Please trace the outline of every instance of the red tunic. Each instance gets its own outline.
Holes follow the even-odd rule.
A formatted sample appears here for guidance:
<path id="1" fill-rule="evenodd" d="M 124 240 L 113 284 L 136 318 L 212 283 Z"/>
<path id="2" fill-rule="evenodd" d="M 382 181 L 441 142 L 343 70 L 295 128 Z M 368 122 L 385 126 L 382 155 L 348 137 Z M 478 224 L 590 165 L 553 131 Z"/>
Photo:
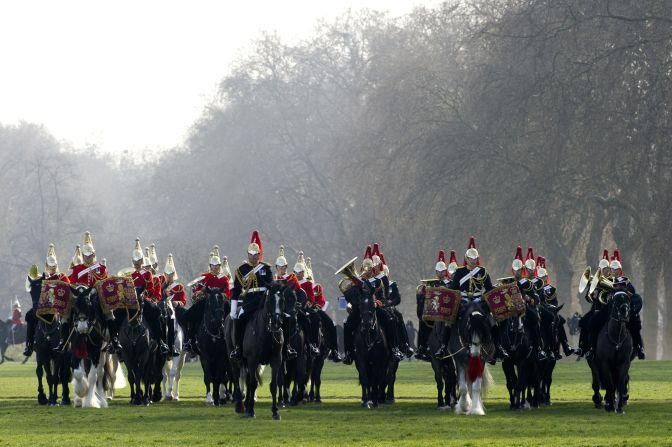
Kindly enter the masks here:
<path id="1" fill-rule="evenodd" d="M 322 287 L 316 284 L 314 288 L 314 299 L 313 303 L 317 305 L 319 305 L 320 308 L 324 308 L 325 304 L 325 300 L 323 292 Z"/>
<path id="2" fill-rule="evenodd" d="M 67 283 L 71 283 L 71 280 L 65 273 L 59 272 L 53 275 L 49 276 L 45 276 L 45 280 L 57 280 L 62 281 Z"/>
<path id="3" fill-rule="evenodd" d="M 131 276 L 133 280 L 134 287 L 138 289 L 142 289 L 145 293 L 145 299 L 149 301 L 155 299 L 154 284 L 154 280 L 152 275 L 150 271 L 144 270 L 134 271 Z"/>
<path id="4" fill-rule="evenodd" d="M 20 309 L 19 309 L 14 308 L 12 314 L 12 318 L 11 320 L 13 325 L 19 326 L 24 324 L 24 323 L 21 317 L 22 317 L 22 313 Z"/>
<path id="5" fill-rule="evenodd" d="M 185 289 L 183 285 L 178 283 L 171 283 L 166 289 L 166 293 L 168 297 L 173 302 L 173 306 L 178 305 L 182 306 L 186 306 L 187 302 L 187 298 Z"/>
<path id="6" fill-rule="evenodd" d="M 225 296 L 229 299 L 231 298 L 231 292 L 228 277 L 223 274 L 216 276 L 209 272 L 202 274 L 203 278 L 201 284 L 210 288 L 215 288 L 222 289 Z"/>
<path id="7" fill-rule="evenodd" d="M 315 301 L 315 298 L 313 284 L 311 281 L 307 280 L 303 280 L 299 281 L 300 286 L 305 292 L 307 296 L 307 302 L 312 305 Z"/>
<path id="8" fill-rule="evenodd" d="M 83 264 L 78 265 L 73 267 L 72 272 L 69 278 L 72 284 L 80 285 L 84 285 L 91 288 L 96 282 L 102 279 L 106 279 L 108 275 L 106 267 L 100 263 L 96 263 L 89 267 Z"/>
<path id="9" fill-rule="evenodd" d="M 152 281 L 152 297 L 156 302 L 161 301 L 162 297 L 162 286 L 165 281 L 165 279 L 160 275 L 158 276 L 153 276 Z"/>

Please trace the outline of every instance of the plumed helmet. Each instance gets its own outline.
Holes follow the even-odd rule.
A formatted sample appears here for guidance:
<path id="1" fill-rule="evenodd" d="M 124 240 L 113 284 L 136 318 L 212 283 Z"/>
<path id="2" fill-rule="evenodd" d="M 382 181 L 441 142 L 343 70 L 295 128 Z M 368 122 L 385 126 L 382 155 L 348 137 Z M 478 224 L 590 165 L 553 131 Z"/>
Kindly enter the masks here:
<path id="1" fill-rule="evenodd" d="M 279 249 L 278 257 L 276 258 L 275 265 L 281 267 L 289 265 L 285 256 L 285 249 L 283 245 L 281 245 Z"/>
<path id="2" fill-rule="evenodd" d="M 144 256 L 143 253 L 139 238 L 135 238 L 135 244 L 134 248 L 132 252 L 132 261 L 135 262 L 142 260 Z"/>
<path id="3" fill-rule="evenodd" d="M 536 263 L 534 257 L 533 249 L 532 247 L 528 247 L 527 255 L 526 258 L 525 262 L 525 266 L 528 271 L 534 271 L 536 267 Z"/>
<path id="4" fill-rule="evenodd" d="M 256 230 L 254 230 L 251 237 L 251 241 L 249 245 L 247 250 L 248 254 L 253 255 L 260 254 L 260 260 L 263 259 L 263 249 L 261 240 L 259 232 Z"/>
<path id="5" fill-rule="evenodd" d="M 448 271 L 450 275 L 454 274 L 458 267 L 457 259 L 455 250 L 451 250 L 450 255 L 450 256 L 448 267 Z"/>
<path id="6" fill-rule="evenodd" d="M 90 232 L 86 231 L 84 235 L 84 244 L 82 247 L 82 252 L 84 256 L 90 256 L 95 254 L 95 250 L 92 241 L 92 237 Z"/>
<path id="7" fill-rule="evenodd" d="M 524 266 L 524 264 L 522 252 L 522 248 L 519 244 L 516 251 L 516 254 L 513 261 L 512 262 L 512 267 L 513 271 L 517 271 L 521 270 Z"/>
<path id="8" fill-rule="evenodd" d="M 55 246 L 53 243 L 49 245 L 48 251 L 45 263 L 47 267 L 57 267 L 58 263 L 55 250 Z"/>
<path id="9" fill-rule="evenodd" d="M 448 268 L 446 264 L 446 259 L 444 250 L 440 250 L 438 255 L 437 262 L 435 266 L 435 270 L 441 272 L 447 270 Z"/>
<path id="10" fill-rule="evenodd" d="M 164 273 L 168 275 L 169 274 L 170 274 L 174 275 L 174 279 L 177 279 L 178 277 L 176 269 L 174 263 L 173 255 L 169 253 L 164 269 Z"/>
<path id="11" fill-rule="evenodd" d="M 602 269 L 604 268 L 608 268 L 610 265 L 609 251 L 605 248 L 603 251 L 603 256 L 601 260 L 599 261 L 598 268 Z"/>
<path id="12" fill-rule="evenodd" d="M 620 257 L 620 254 L 618 250 L 619 249 L 615 249 L 613 253 L 612 259 L 610 264 L 610 268 L 615 270 L 619 269 L 623 269 L 622 268 Z"/>
<path id="13" fill-rule="evenodd" d="M 306 262 L 303 251 L 299 251 L 297 258 L 297 260 L 294 266 L 293 271 L 296 273 L 306 272 Z"/>

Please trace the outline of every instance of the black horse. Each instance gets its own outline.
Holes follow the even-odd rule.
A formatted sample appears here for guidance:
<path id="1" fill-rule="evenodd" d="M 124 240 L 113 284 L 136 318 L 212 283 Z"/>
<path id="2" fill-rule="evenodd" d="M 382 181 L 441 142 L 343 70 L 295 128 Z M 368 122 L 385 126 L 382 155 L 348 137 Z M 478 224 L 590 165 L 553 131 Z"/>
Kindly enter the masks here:
<path id="1" fill-rule="evenodd" d="M 196 339 L 200 353 L 200 360 L 203 371 L 206 390 L 206 398 L 211 395 L 213 404 L 218 407 L 223 402 L 220 398 L 220 385 L 226 384 L 229 357 L 227 352 L 224 328 L 224 322 L 230 310 L 228 300 L 224 297 L 222 289 L 205 287 L 206 296 L 203 317 L 200 326 L 197 331 Z"/>
<path id="2" fill-rule="evenodd" d="M 599 372 L 600 381 L 605 390 L 605 411 L 623 413 L 623 407 L 627 402 L 628 394 L 629 370 L 633 345 L 631 335 L 627 325 L 630 319 L 630 298 L 626 292 L 618 291 L 613 296 L 607 307 L 608 320 L 598 334 L 595 357 Z"/>
<path id="3" fill-rule="evenodd" d="M 128 310 L 125 318 L 123 318 L 119 331 L 119 341 L 122 347 L 120 354 L 122 360 L 126 366 L 129 384 L 130 384 L 130 405 L 149 405 L 150 401 L 149 391 L 150 385 L 149 363 L 151 353 L 157 350 L 157 345 L 150 337 L 148 328 L 144 324 L 141 308 L 137 310 Z"/>
<path id="4" fill-rule="evenodd" d="M 384 332 L 378 321 L 378 314 L 375 307 L 375 300 L 370 293 L 357 286 L 351 286 L 345 293 L 345 298 L 358 312 L 353 311 L 349 317 L 358 319 L 353 341 L 355 352 L 355 364 L 358 371 L 362 394 L 361 404 L 363 408 L 377 407 L 380 398 L 383 393 L 391 358 L 390 352 Z"/>
<path id="5" fill-rule="evenodd" d="M 283 386 L 283 351 L 284 337 L 282 329 L 283 323 L 283 302 L 285 297 L 294 293 L 291 285 L 282 285 L 274 284 L 273 286 L 260 304 L 261 308 L 255 311 L 246 325 L 242 346 L 242 353 L 245 372 L 246 392 L 244 405 L 246 417 L 255 417 L 254 407 L 256 388 L 262 383 L 261 372 L 262 365 L 271 365 L 271 374 L 270 388 L 272 399 L 272 417 L 275 421 L 280 419 L 277 403 L 277 390 Z"/>
<path id="6" fill-rule="evenodd" d="M 323 330 L 322 324 L 320 323 L 316 345 L 319 351 L 319 355 L 313 355 L 309 356 L 308 361 L 307 376 L 310 380 L 310 388 L 308 392 L 308 401 L 311 402 L 321 403 L 321 375 L 329 350 L 327 340 Z"/>
<path id="7" fill-rule="evenodd" d="M 502 368 L 505 375 L 507 388 L 510 400 L 510 409 L 515 410 L 526 408 L 525 403 L 525 393 L 529 385 L 530 379 L 534 379 L 536 367 L 536 358 L 533 354 L 533 350 L 530 341 L 531 335 L 523 323 L 522 317 L 515 316 L 507 319 L 499 323 L 501 344 L 508 354 L 502 363 Z"/>
<path id="8" fill-rule="evenodd" d="M 290 405 L 295 406 L 305 398 L 308 379 L 309 365 L 309 357 L 307 347 L 307 338 L 302 328 L 298 323 L 298 312 L 305 312 L 302 307 L 297 301 L 295 293 L 288 293 L 285 297 L 283 305 L 285 316 L 284 325 L 285 343 L 291 347 L 297 354 L 292 358 L 283 358 L 285 365 L 285 373 L 281 392 L 280 401 L 281 406 Z"/>
<path id="9" fill-rule="evenodd" d="M 446 327 L 443 322 L 435 322 L 428 337 L 427 344 L 430 354 L 432 367 L 437 388 L 437 408 L 443 410 L 454 408 L 457 401 L 457 380 L 454 361 L 452 357 L 444 358 L 439 358 L 434 355 L 440 348 L 442 344 L 444 335 L 443 334 Z"/>
<path id="10" fill-rule="evenodd" d="M 560 343 L 560 333 L 562 322 L 559 312 L 564 305 L 556 306 L 547 303 L 541 305 L 540 309 L 541 327 L 541 334 L 547 355 L 546 359 L 539 362 L 539 369 L 540 391 L 539 403 L 545 405 L 551 405 L 551 389 L 553 372 L 557 362 L 555 355 L 559 353 Z"/>
<path id="11" fill-rule="evenodd" d="M 26 316 L 34 319 L 35 331 L 33 348 L 36 354 L 36 373 L 38 381 L 38 403 L 42 405 L 56 406 L 58 397 L 58 383 L 62 384 L 63 394 L 60 405 L 67 405 L 71 403 L 69 395 L 69 383 L 71 379 L 68 354 L 54 349 L 59 345 L 61 333 L 61 319 L 59 315 L 52 314 L 38 317 L 34 310 Z M 38 303 L 44 276 L 34 279 L 28 278 L 28 288 L 32 302 Z M 49 391 L 48 399 L 44 391 L 42 379 L 45 374 Z"/>
<path id="12" fill-rule="evenodd" d="M 26 337 L 26 325 L 21 325 L 12 329 L 13 324 L 11 320 L 0 321 L 0 364 L 2 364 L 5 360 L 14 361 L 14 359 L 6 356 L 6 352 L 9 346 L 25 343 Z M 26 358 L 23 363 L 28 359 Z"/>
<path id="13" fill-rule="evenodd" d="M 75 406 L 100 408 L 107 407 L 106 391 L 112 389 L 113 385 L 111 378 L 113 373 L 110 368 L 109 357 L 101 352 L 105 340 L 102 311 L 96 294 L 92 293 L 92 289 L 84 286 L 71 286 L 73 303 L 71 314 L 72 329 L 69 337 L 71 360 L 73 371 L 75 398 Z"/>

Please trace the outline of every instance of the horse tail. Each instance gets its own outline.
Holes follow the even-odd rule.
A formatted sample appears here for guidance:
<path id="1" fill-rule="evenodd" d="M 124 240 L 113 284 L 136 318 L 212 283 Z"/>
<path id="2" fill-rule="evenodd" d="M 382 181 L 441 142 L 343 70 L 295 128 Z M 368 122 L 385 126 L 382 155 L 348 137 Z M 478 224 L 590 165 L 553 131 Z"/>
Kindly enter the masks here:
<path id="1" fill-rule="evenodd" d="M 486 398 L 489 390 L 494 384 L 494 380 L 490 372 L 487 363 L 484 368 L 482 376 L 481 393 L 483 399 Z"/>
<path id="2" fill-rule="evenodd" d="M 255 373 L 256 379 L 258 383 L 259 387 L 263 385 L 263 376 L 264 366 L 265 365 L 261 364 L 257 366 Z"/>
<path id="3" fill-rule="evenodd" d="M 127 386 L 127 382 L 124 375 L 123 370 L 121 366 L 121 361 L 116 360 L 116 370 L 114 376 L 115 378 L 113 386 L 114 389 L 122 389 L 126 387 Z"/>

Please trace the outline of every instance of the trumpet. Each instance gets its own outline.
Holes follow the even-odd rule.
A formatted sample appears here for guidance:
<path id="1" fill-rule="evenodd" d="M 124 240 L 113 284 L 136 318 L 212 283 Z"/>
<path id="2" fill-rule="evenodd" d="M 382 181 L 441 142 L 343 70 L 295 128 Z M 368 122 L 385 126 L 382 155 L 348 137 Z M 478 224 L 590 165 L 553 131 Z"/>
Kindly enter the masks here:
<path id="1" fill-rule="evenodd" d="M 341 279 L 338 284 L 339 289 L 344 295 L 352 286 L 357 286 L 361 287 L 363 283 L 356 271 L 355 265 L 356 257 L 349 261 L 335 272 L 336 275 L 340 274 L 346 277 Z"/>

